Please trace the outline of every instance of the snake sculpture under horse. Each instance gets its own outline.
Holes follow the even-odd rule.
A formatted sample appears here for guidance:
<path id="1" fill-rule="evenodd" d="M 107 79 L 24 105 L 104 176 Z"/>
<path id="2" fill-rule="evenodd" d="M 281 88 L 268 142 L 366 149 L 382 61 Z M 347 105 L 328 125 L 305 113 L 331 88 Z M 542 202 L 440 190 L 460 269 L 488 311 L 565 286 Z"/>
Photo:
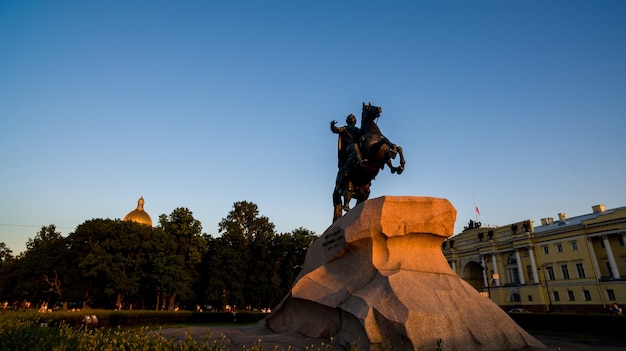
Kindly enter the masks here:
<path id="1" fill-rule="evenodd" d="M 392 173 L 401 174 L 404 170 L 405 160 L 402 152 L 402 148 L 392 143 L 382 134 L 375 121 L 380 115 L 382 111 L 381 107 L 363 103 L 361 119 L 361 131 L 362 135 L 360 139 L 359 146 L 362 156 L 366 161 L 362 163 L 356 163 L 350 169 L 344 179 L 343 184 L 336 184 L 333 196 L 334 213 L 333 222 L 342 216 L 344 210 L 349 210 L 349 206 L 350 200 L 354 198 L 358 204 L 367 200 L 370 194 L 370 190 L 371 182 L 385 165 L 389 167 Z M 391 160 L 395 159 L 396 155 L 400 155 L 400 165 L 397 167 L 393 166 Z"/>

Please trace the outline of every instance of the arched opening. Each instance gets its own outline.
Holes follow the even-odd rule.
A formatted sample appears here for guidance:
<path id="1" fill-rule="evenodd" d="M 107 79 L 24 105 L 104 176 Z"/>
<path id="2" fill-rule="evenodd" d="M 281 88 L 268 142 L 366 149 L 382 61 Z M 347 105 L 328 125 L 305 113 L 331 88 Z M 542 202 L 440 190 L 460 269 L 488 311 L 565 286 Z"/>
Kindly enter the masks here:
<path id="1" fill-rule="evenodd" d="M 483 274 L 483 269 L 479 262 L 471 261 L 464 266 L 462 271 L 461 278 L 463 279 L 478 291 L 482 291 L 484 287 Z"/>
<path id="2" fill-rule="evenodd" d="M 511 302 L 521 302 L 521 298 L 520 294 L 516 293 L 511 293 L 508 298 L 508 301 Z"/>

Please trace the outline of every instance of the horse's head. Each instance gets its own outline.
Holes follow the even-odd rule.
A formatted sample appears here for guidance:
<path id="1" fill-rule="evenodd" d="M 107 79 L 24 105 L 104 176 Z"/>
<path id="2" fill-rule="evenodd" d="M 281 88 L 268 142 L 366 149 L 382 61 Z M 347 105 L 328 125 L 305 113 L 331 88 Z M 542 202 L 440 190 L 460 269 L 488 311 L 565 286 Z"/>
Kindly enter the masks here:
<path id="1" fill-rule="evenodd" d="M 382 108 L 380 107 L 371 105 L 371 103 L 367 104 L 363 103 L 362 112 L 362 121 L 372 121 L 376 118 L 380 117 L 380 116 L 382 112 Z"/>

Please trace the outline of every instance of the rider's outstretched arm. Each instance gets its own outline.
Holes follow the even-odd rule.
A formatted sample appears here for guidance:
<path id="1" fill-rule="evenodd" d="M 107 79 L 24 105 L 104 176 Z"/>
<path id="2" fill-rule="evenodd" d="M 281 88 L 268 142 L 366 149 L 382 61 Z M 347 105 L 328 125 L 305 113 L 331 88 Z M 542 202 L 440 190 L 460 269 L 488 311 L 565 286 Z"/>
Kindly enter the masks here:
<path id="1" fill-rule="evenodd" d="M 336 127 L 336 124 L 337 122 L 333 120 L 333 121 L 330 122 L 330 128 L 333 133 L 338 134 L 344 131 L 346 129 L 343 127 Z"/>

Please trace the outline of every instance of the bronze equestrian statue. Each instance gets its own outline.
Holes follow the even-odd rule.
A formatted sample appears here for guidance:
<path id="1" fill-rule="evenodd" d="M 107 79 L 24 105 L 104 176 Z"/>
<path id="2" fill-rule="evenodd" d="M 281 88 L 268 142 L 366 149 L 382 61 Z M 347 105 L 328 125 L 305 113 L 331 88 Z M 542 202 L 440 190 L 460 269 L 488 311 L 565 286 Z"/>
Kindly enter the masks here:
<path id="1" fill-rule="evenodd" d="M 330 128 L 333 133 L 339 134 L 338 153 L 338 171 L 333 196 L 334 213 L 333 222 L 341 217 L 344 211 L 348 211 L 351 199 L 355 198 L 358 204 L 369 198 L 371 182 L 386 164 L 393 173 L 401 174 L 404 169 L 405 161 L 401 147 L 392 143 L 383 135 L 375 122 L 382 112 L 383 108 L 363 103 L 360 129 L 356 127 L 356 117 L 350 113 L 346 120 L 347 125 L 343 127 L 336 127 L 336 121 L 332 121 Z M 400 163 L 398 167 L 393 166 L 391 160 L 395 159 L 396 155 L 400 155 Z"/>

